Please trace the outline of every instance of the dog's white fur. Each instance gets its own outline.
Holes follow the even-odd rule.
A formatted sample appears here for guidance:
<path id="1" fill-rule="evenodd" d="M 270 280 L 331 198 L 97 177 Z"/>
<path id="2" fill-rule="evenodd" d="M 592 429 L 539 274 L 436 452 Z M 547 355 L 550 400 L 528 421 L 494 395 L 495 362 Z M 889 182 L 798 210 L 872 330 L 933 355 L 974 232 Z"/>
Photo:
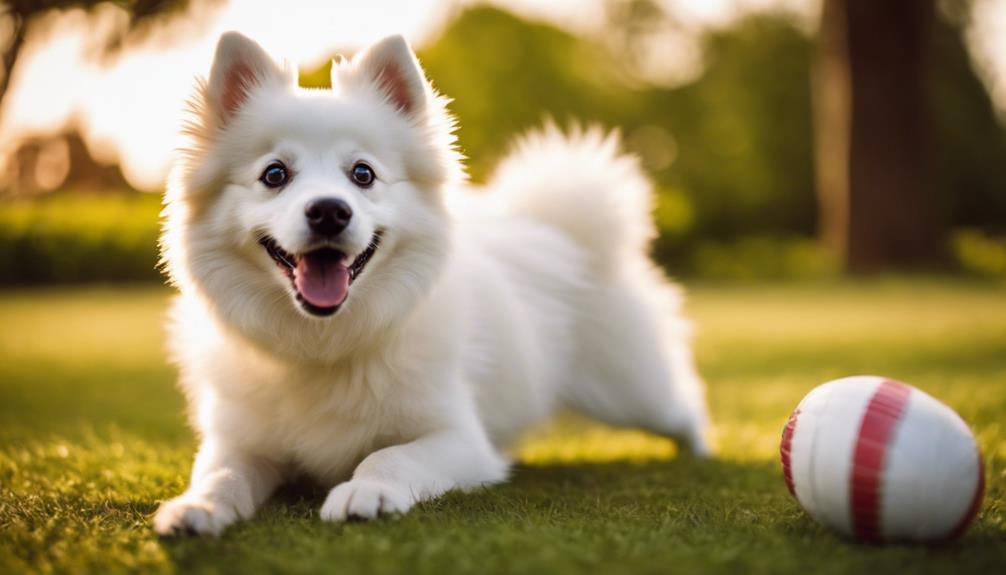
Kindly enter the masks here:
<path id="1" fill-rule="evenodd" d="M 616 425 L 637 427 L 677 438 L 696 454 L 708 453 L 704 388 L 693 367 L 687 323 L 680 317 L 678 293 L 649 261 L 645 250 L 652 235 L 650 187 L 633 157 L 619 154 L 617 138 L 592 129 L 565 135 L 553 126 L 521 140 L 484 191 L 465 190 L 444 100 L 433 91 L 404 40 L 394 36 L 333 67 L 332 91 L 296 88 L 295 71 L 276 65 L 255 43 L 233 32 L 221 37 L 211 75 L 194 100 L 191 140 L 169 187 L 162 245 L 169 274 L 181 292 L 171 315 L 171 346 L 201 442 L 188 491 L 162 505 L 153 522 L 158 533 L 218 533 L 238 519 L 248 519 L 280 482 L 302 473 L 333 487 L 321 509 L 321 519 L 335 521 L 396 513 L 450 490 L 496 483 L 508 475 L 507 446 L 530 426 L 564 405 Z M 265 232 L 293 255 L 308 246 L 304 204 L 318 197 L 338 197 L 349 203 L 355 213 L 338 246 L 350 254 L 362 252 L 375 229 L 385 230 L 381 245 L 335 316 L 313 318 L 295 303 L 293 286 L 256 240 Z M 270 190 L 257 181 L 265 165 L 278 157 L 293 169 L 294 178 L 283 191 Z M 379 179 L 371 189 L 359 189 L 346 176 L 348 168 L 361 158 L 374 167 Z"/>

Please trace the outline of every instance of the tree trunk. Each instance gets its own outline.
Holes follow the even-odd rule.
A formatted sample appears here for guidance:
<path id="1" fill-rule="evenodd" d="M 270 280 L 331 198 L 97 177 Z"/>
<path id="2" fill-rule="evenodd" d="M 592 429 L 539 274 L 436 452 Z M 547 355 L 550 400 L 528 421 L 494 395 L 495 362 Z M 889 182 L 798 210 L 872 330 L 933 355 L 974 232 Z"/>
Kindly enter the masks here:
<path id="1" fill-rule="evenodd" d="M 14 69 L 16 63 L 24 43 L 25 35 L 25 18 L 18 14 L 13 13 L 8 16 L 11 21 L 11 37 L 6 48 L 3 53 L 2 61 L 3 69 L 2 71 L 3 75 L 0 79 L 0 110 L 2 106 L 5 97 L 10 86 L 10 82 Z"/>
<path id="2" fill-rule="evenodd" d="M 815 78 L 816 154 L 822 240 L 841 257 L 847 271 L 866 272 L 890 268 L 920 267 L 940 261 L 944 242 L 943 230 L 935 210 L 930 183 L 928 91 L 929 34 L 934 16 L 933 0 L 825 0 L 822 14 L 820 47 Z"/>

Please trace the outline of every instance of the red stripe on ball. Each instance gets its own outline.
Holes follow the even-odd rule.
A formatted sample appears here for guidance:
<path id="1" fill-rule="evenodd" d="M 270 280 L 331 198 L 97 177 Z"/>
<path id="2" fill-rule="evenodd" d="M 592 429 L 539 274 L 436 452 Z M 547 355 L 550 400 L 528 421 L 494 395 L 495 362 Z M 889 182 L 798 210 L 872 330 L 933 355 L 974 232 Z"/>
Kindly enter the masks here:
<path id="1" fill-rule="evenodd" d="M 853 530 L 857 538 L 869 541 L 881 540 L 881 489 L 887 451 L 895 429 L 903 414 L 911 391 L 910 387 L 892 380 L 885 380 L 877 389 L 871 398 L 863 417 L 855 446 L 850 483 L 850 502 Z"/>
<path id="2" fill-rule="evenodd" d="M 791 495 L 796 496 L 794 482 L 791 469 L 791 447 L 798 416 L 800 412 L 797 408 L 794 410 L 783 429 L 782 438 L 780 446 L 780 453 L 785 483 Z"/>

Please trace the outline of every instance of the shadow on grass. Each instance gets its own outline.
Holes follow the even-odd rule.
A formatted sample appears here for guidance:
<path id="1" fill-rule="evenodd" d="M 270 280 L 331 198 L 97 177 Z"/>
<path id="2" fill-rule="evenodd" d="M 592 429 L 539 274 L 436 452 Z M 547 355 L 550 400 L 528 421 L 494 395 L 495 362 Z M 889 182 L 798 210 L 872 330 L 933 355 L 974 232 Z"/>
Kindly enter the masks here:
<path id="1" fill-rule="evenodd" d="M 825 561 L 823 572 L 887 568 L 924 572 L 948 568 L 958 572 L 986 570 L 1006 558 L 1006 542 L 1000 527 L 984 526 L 956 543 L 934 548 L 903 546 L 868 546 L 847 542 L 811 521 L 787 494 L 775 463 L 680 459 L 666 461 L 626 462 L 516 466 L 510 482 L 466 493 L 452 492 L 437 500 L 419 505 L 408 515 L 366 523 L 324 524 L 316 516 L 327 490 L 303 481 L 281 489 L 253 520 L 228 530 L 219 540 L 181 539 L 161 542 L 171 560 L 180 570 L 309 571 L 332 567 L 343 573 L 368 572 L 442 573 L 447 572 L 581 572 L 585 569 L 625 572 L 664 572 L 669 565 L 706 571 L 805 572 L 808 561 Z"/>

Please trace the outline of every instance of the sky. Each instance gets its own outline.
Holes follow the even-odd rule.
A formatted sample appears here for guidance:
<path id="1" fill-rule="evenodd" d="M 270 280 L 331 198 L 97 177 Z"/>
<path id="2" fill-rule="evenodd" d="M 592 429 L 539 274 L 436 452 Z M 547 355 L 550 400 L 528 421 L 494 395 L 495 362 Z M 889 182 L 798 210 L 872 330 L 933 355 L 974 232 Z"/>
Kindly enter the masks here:
<path id="1" fill-rule="evenodd" d="M 22 135 L 30 133 L 50 134 L 76 122 L 93 156 L 100 161 L 120 164 L 130 185 L 153 192 L 162 188 L 178 140 L 177 131 L 183 117 L 184 103 L 193 90 L 195 76 L 208 73 L 217 37 L 226 30 L 239 30 L 259 42 L 269 52 L 303 66 L 314 66 L 337 50 L 352 51 L 392 33 L 402 33 L 416 47 L 433 40 L 465 6 L 485 2 L 505 7 L 529 18 L 547 21 L 576 33 L 601 36 L 603 32 L 603 0 L 381 0 L 334 2 L 286 0 L 281 11 L 252 0 L 232 0 L 209 10 L 198 2 L 175 28 L 153 36 L 110 59 L 95 58 L 95 40 L 126 24 L 125 14 L 108 4 L 88 14 L 80 10 L 53 13 L 31 29 L 12 81 L 11 88 L 0 112 L 0 158 L 7 157 Z M 788 10 L 810 31 L 816 24 L 819 0 L 661 0 L 685 27 L 694 30 L 724 26 L 748 11 L 772 8 Z M 978 0 L 975 26 L 968 34 L 976 62 L 985 72 L 992 92 L 1001 110 L 1006 110 L 1006 0 Z M 654 75 L 686 77 L 698 69 L 697 49 L 688 46 L 688 38 L 678 38 L 676 48 L 655 59 Z M 180 29 L 186 33 L 169 36 L 168 31 Z"/>

